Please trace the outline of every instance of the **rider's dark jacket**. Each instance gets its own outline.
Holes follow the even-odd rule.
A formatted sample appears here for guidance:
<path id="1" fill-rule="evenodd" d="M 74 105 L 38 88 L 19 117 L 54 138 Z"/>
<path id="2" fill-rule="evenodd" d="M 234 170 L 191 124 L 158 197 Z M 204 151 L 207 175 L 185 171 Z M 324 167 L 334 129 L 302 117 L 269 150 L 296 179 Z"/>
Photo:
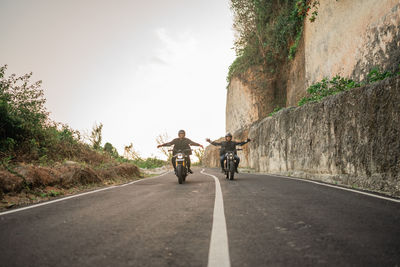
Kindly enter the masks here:
<path id="1" fill-rule="evenodd" d="M 233 151 L 236 155 L 237 151 L 236 148 L 237 145 L 241 146 L 249 142 L 247 140 L 242 142 L 229 141 L 215 142 L 215 141 L 210 144 L 217 146 L 221 146 L 220 153 L 221 156 L 225 154 L 225 153 L 229 151 Z"/>
<path id="2" fill-rule="evenodd" d="M 191 150 L 190 145 L 196 146 L 200 146 L 201 145 L 195 142 L 194 142 L 187 138 L 176 138 L 169 142 L 162 145 L 163 146 L 170 146 L 174 145 L 173 151 L 173 155 L 175 155 L 180 150 L 189 150 L 184 152 L 186 155 L 190 155 L 192 154 Z"/>

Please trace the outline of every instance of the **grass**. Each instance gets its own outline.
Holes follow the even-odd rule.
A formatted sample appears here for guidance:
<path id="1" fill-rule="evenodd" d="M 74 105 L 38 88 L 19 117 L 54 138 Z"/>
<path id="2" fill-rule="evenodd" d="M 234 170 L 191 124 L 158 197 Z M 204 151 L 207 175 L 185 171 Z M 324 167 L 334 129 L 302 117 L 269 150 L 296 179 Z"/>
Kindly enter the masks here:
<path id="1" fill-rule="evenodd" d="M 53 199 L 58 197 L 72 195 L 90 191 L 108 186 L 119 185 L 124 184 L 133 180 L 142 179 L 143 176 L 140 178 L 137 177 L 133 179 L 118 177 L 112 180 L 103 181 L 102 183 L 95 183 L 84 185 L 76 185 L 70 188 L 60 188 L 56 187 L 42 188 L 36 188 L 32 190 L 24 190 L 20 192 L 10 193 L 4 195 L 0 202 L 0 211 L 2 211 L 20 206 L 33 204 Z"/>
<path id="2" fill-rule="evenodd" d="M 64 192 L 56 190 L 51 190 L 48 192 L 44 193 L 40 193 L 40 197 L 42 198 L 51 197 L 55 197 L 59 196 L 64 195 Z"/>

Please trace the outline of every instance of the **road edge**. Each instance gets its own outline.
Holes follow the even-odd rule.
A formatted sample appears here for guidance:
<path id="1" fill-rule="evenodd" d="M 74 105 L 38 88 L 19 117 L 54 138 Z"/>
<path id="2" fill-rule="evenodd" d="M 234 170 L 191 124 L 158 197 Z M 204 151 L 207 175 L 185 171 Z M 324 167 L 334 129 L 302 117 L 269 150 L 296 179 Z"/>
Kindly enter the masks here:
<path id="1" fill-rule="evenodd" d="M 157 176 L 141 179 L 119 185 L 114 185 L 105 187 L 91 191 L 86 192 L 63 197 L 57 199 L 39 203 L 7 211 L 1 212 L 0 211 L 0 216 L 1 216 L 26 210 L 59 202 L 91 194 L 103 191 L 121 187 L 124 187 L 132 184 L 151 179 L 159 178 L 171 172 L 172 171 L 168 171 L 158 176 Z"/>
<path id="2" fill-rule="evenodd" d="M 324 186 L 351 192 L 360 194 L 389 201 L 397 203 L 400 203 L 400 199 L 382 195 L 376 193 L 372 191 L 365 191 L 349 188 L 344 186 L 327 183 L 322 182 L 304 178 L 296 177 L 291 177 L 277 174 L 261 173 L 252 173 L 259 176 L 265 175 L 266 176 L 295 180 L 305 182 L 312 183 Z"/>

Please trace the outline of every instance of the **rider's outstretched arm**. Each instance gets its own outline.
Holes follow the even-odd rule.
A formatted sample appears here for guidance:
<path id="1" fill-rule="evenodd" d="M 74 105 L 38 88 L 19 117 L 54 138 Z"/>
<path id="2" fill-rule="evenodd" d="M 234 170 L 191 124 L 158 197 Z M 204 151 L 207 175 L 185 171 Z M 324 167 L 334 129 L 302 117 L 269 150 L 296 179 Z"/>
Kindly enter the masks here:
<path id="1" fill-rule="evenodd" d="M 223 144 L 219 142 L 212 141 L 208 138 L 205 140 L 210 143 L 212 145 L 216 146 L 220 146 Z"/>
<path id="2" fill-rule="evenodd" d="M 235 144 L 241 146 L 246 144 L 252 140 L 248 138 L 247 140 L 240 142 L 238 142 Z"/>
<path id="3" fill-rule="evenodd" d="M 193 141 L 189 139 L 190 142 L 189 145 L 194 146 L 198 146 L 203 147 L 201 144 L 194 142 Z"/>
<path id="4" fill-rule="evenodd" d="M 156 147 L 160 148 L 158 147 L 170 146 L 174 145 L 174 142 L 172 141 L 170 142 L 166 142 L 168 143 L 161 144 Z"/>

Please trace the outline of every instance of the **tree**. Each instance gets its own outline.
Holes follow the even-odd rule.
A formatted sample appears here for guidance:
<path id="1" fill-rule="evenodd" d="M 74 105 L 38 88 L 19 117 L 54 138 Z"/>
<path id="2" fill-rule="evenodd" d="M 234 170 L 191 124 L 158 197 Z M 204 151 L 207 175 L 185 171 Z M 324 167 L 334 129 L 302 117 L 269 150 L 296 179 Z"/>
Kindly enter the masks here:
<path id="1" fill-rule="evenodd" d="M 25 142 L 32 144 L 35 139 L 35 144 L 40 142 L 36 142 L 36 140 L 42 141 L 43 137 L 43 129 L 46 125 L 48 118 L 48 113 L 45 107 L 45 101 L 43 89 L 41 87 L 42 81 L 31 83 L 32 72 L 19 77 L 15 73 L 5 78 L 5 73 L 7 65 L 0 67 L 0 68 L 0 150 L 12 149 L 15 144 L 19 145 Z"/>
<path id="2" fill-rule="evenodd" d="M 195 149 L 194 152 L 195 155 L 198 159 L 199 165 L 202 165 L 202 161 L 204 156 L 204 152 L 205 152 L 204 148 L 198 147 L 200 148 Z"/>
<path id="3" fill-rule="evenodd" d="M 133 144 L 131 141 L 130 145 L 124 147 L 124 157 L 131 160 L 139 160 L 140 158 L 140 154 L 133 148 Z"/>
<path id="4" fill-rule="evenodd" d="M 116 158 L 120 157 L 119 156 L 117 149 L 110 143 L 109 142 L 105 143 L 104 147 L 104 151 L 105 151 L 111 155 L 112 157 Z"/>
<path id="5" fill-rule="evenodd" d="M 265 22 L 270 18 L 265 18 L 265 15 L 271 14 L 272 6 L 274 1 L 258 0 L 231 0 L 231 9 L 234 13 L 234 20 L 233 27 L 235 31 L 235 46 L 236 54 L 239 56 L 244 53 L 244 49 L 258 51 L 253 53 L 260 53 L 264 62 L 266 59 L 266 46 L 264 38 L 264 34 Z"/>
<path id="6" fill-rule="evenodd" d="M 90 142 L 91 142 L 94 149 L 97 150 L 101 149 L 102 133 L 103 124 L 101 123 L 99 124 L 95 123 L 92 128 L 92 130 L 91 134 L 89 138 Z"/>
<path id="7" fill-rule="evenodd" d="M 156 141 L 158 145 L 160 145 L 166 143 L 167 143 L 170 138 L 167 133 L 162 133 L 164 134 L 160 134 L 156 137 Z M 170 149 L 166 147 L 162 147 L 158 149 L 166 156 L 168 161 L 171 160 L 172 156 L 172 152 L 168 151 Z"/>

